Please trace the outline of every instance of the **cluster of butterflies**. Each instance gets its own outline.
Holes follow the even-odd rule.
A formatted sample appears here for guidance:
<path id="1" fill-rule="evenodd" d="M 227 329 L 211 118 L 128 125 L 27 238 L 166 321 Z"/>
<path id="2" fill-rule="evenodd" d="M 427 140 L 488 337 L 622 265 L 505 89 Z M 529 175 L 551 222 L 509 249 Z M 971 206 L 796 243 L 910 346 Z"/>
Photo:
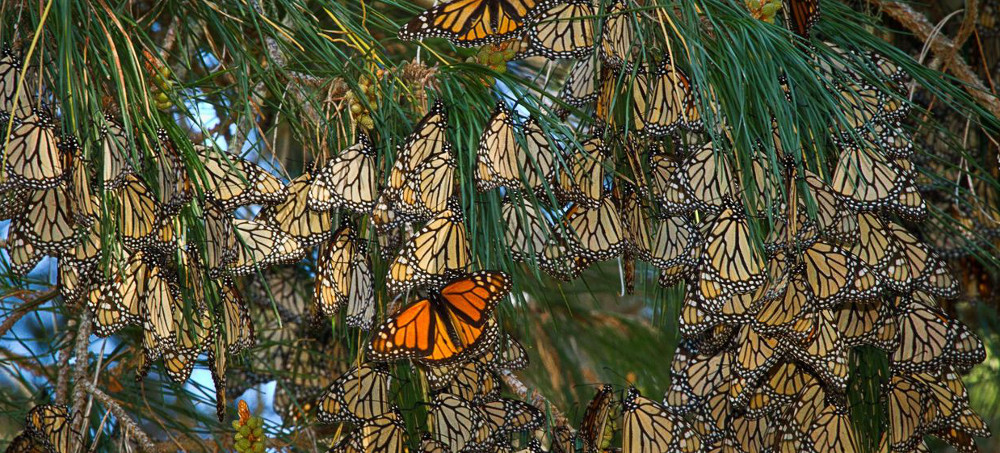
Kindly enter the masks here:
<path id="1" fill-rule="evenodd" d="M 33 407 L 26 417 L 24 430 L 12 440 L 5 451 L 9 453 L 70 453 L 77 446 L 78 438 L 74 433 L 72 427 L 73 417 L 68 408 L 62 405 L 47 404 Z"/>
<path id="2" fill-rule="evenodd" d="M 605 132 L 582 143 L 578 153 L 563 159 L 533 120 L 517 121 L 503 104 L 497 107 L 477 151 L 476 182 L 479 190 L 506 189 L 504 212 L 508 244 L 515 259 L 535 260 L 553 275 L 574 279 L 590 262 L 622 256 L 642 259 L 662 269 L 660 282 L 666 286 L 685 281 L 687 294 L 680 321 L 685 340 L 675 354 L 673 384 L 663 404 L 640 405 L 631 390 L 624 400 L 626 412 L 648 407 L 637 427 L 625 422 L 624 447 L 630 451 L 856 451 L 858 447 L 845 398 L 851 349 L 864 345 L 883 349 L 889 356 L 892 376 L 883 390 L 888 421 L 883 451 L 924 450 L 923 436 L 938 436 L 963 451 L 975 451 L 972 437 L 990 434 L 972 409 L 959 375 L 986 358 L 981 342 L 963 324 L 940 309 L 937 299 L 957 296 L 957 284 L 938 255 L 903 225 L 925 219 L 927 207 L 915 183 L 911 141 L 899 122 L 908 114 L 899 94 L 885 92 L 868 81 L 873 74 L 890 86 L 903 84 L 903 72 L 876 54 L 840 51 L 842 56 L 867 59 L 871 70 L 864 75 L 838 64 L 818 63 L 831 90 L 840 94 L 843 119 L 829 130 L 840 152 L 832 166 L 820 161 L 813 171 L 797 166 L 773 134 L 779 160 L 755 159 L 749 172 L 743 172 L 710 143 L 695 147 L 675 146 L 672 152 L 623 140 L 632 182 L 606 184 L 611 174 L 606 130 L 616 131 L 611 106 L 618 96 L 612 82 L 622 70 L 633 71 L 633 120 L 636 135 L 655 138 L 699 129 L 702 125 L 691 80 L 667 58 L 651 69 L 636 67 L 632 45 L 636 24 L 646 18 L 633 12 L 628 0 L 608 4 L 597 46 L 592 2 L 448 2 L 427 11 L 400 31 L 401 38 L 444 37 L 461 46 L 521 38 L 522 54 L 576 59 L 560 97 L 574 108 L 597 101 L 595 119 Z M 805 38 L 819 16 L 816 2 L 791 2 L 790 22 L 794 31 Z M 589 414 L 581 433 L 592 452 L 605 448 L 606 429 L 592 426 L 601 416 Z M 552 181 L 558 204 L 546 210 L 523 199 L 541 197 L 539 181 Z M 754 243 L 752 232 L 767 218 L 776 219 L 762 248 Z M 611 391 L 602 389 L 592 406 L 605 415 Z M 559 176 L 557 163 L 566 161 L 567 173 Z M 785 85 L 790 100 L 795 88 Z"/>

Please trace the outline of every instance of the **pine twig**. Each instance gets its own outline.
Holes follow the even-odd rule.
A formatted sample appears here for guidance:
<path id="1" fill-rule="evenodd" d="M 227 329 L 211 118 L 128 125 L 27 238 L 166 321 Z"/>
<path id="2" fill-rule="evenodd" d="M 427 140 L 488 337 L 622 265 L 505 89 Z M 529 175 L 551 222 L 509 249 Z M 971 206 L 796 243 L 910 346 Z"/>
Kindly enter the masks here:
<path id="1" fill-rule="evenodd" d="M 22 302 L 16 309 L 12 310 L 8 316 L 0 326 L 0 337 L 4 336 L 23 316 L 31 312 L 37 307 L 54 298 L 59 294 L 59 289 L 57 285 L 47 290 L 32 293 L 28 297 L 22 298 Z"/>
<path id="2" fill-rule="evenodd" d="M 81 428 L 85 425 L 87 417 L 82 411 L 86 403 L 84 383 L 87 382 L 87 371 L 89 363 L 89 355 L 88 350 L 90 343 L 90 335 L 92 326 L 92 322 L 89 311 L 83 310 L 79 318 L 76 335 L 76 341 L 74 350 L 74 354 L 76 361 L 73 376 L 74 387 L 73 392 L 73 401 L 72 414 L 80 418 L 78 422 Z M 86 432 L 82 428 L 76 432 Z"/>
<path id="3" fill-rule="evenodd" d="M 69 360 L 73 353 L 66 348 L 59 351 L 58 374 L 56 386 L 56 393 L 55 400 L 57 404 L 65 404 L 67 400 L 68 396 L 70 376 L 70 369 Z"/>
<path id="4" fill-rule="evenodd" d="M 90 381 L 84 380 L 80 384 L 86 392 L 90 393 L 93 397 L 107 408 L 115 417 L 118 423 L 120 423 L 126 433 L 132 437 L 137 443 L 141 451 L 153 453 L 158 451 L 156 447 L 148 436 L 119 404 L 111 397 L 99 389 Z"/>
<path id="5" fill-rule="evenodd" d="M 529 389 L 514 373 L 509 370 L 501 370 L 501 376 L 503 380 L 513 391 L 517 395 L 542 411 L 548 411 L 551 415 L 555 425 L 561 427 L 569 429 L 571 433 L 575 433 L 576 429 L 571 426 L 567 417 L 543 395 L 535 389 Z"/>
<path id="6" fill-rule="evenodd" d="M 899 22 L 917 37 L 928 44 L 936 57 L 942 59 L 944 66 L 957 78 L 964 83 L 965 90 L 980 104 L 996 116 L 1000 117 L 1000 99 L 993 96 L 972 69 L 958 53 L 956 43 L 947 37 L 934 34 L 934 27 L 925 16 L 916 11 L 909 5 L 894 1 L 882 0 L 869 0 L 891 17 Z"/>

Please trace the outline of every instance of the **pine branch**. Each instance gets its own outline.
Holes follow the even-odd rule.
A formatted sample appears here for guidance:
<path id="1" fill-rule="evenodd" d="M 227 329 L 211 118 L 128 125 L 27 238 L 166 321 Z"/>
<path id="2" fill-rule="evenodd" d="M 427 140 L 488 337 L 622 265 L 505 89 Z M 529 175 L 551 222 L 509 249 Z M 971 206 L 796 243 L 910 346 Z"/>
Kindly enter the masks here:
<path id="1" fill-rule="evenodd" d="M 149 437 L 114 399 L 99 389 L 92 382 L 84 380 L 79 385 L 108 409 L 122 426 L 127 434 L 132 436 L 139 446 L 141 451 L 148 452 L 155 452 L 159 451 Z"/>
<path id="2" fill-rule="evenodd" d="M 89 338 L 92 326 L 92 321 L 88 310 L 83 310 L 81 314 L 77 328 L 74 354 L 76 361 L 73 376 L 74 385 L 72 414 L 79 418 L 78 432 L 82 433 L 87 430 L 81 429 L 86 426 L 87 414 L 82 414 L 86 403 L 84 384 L 87 380 L 87 372 L 89 361 L 89 357 L 88 348 L 90 344 Z"/>
<path id="3" fill-rule="evenodd" d="M 529 389 L 514 373 L 509 370 L 502 370 L 501 376 L 505 383 L 520 397 L 541 410 L 549 412 L 553 421 L 556 426 L 569 429 L 571 433 L 575 433 L 576 429 L 571 426 L 567 417 L 543 395 L 535 389 Z"/>
<path id="4" fill-rule="evenodd" d="M 869 0 L 874 4 L 882 9 L 887 14 L 901 24 L 929 46 L 934 54 L 944 62 L 944 67 L 957 78 L 964 83 L 964 88 L 978 103 L 987 109 L 994 115 L 1000 117 L 1000 99 L 992 95 L 980 79 L 957 51 L 964 39 L 959 42 L 954 41 L 947 37 L 934 33 L 934 27 L 924 15 L 916 11 L 909 5 L 893 1 L 879 0 Z M 970 0 L 971 6 L 975 9 L 975 0 Z"/>
<path id="5" fill-rule="evenodd" d="M 32 312 L 36 308 L 59 295 L 59 288 L 58 285 L 50 288 L 44 291 L 37 291 L 32 293 L 27 297 L 21 298 L 22 304 L 12 311 L 0 326 L 0 337 L 4 336 L 23 316 Z"/>

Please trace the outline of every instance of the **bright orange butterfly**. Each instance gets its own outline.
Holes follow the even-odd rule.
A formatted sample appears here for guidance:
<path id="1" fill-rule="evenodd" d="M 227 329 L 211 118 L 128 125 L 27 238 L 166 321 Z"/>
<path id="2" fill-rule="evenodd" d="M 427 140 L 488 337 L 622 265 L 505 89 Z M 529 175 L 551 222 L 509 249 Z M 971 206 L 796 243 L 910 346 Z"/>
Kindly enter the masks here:
<path id="1" fill-rule="evenodd" d="M 413 358 L 429 364 L 437 365 L 451 363 L 468 357 L 482 350 L 481 346 L 490 344 L 497 334 L 496 325 L 490 317 L 498 302 L 507 296 L 511 288 L 510 278 L 507 274 L 497 271 L 480 271 L 451 281 L 437 293 L 417 301 L 402 308 L 389 317 L 377 330 L 368 348 L 370 358 L 376 360 L 392 360 L 406 358 Z"/>

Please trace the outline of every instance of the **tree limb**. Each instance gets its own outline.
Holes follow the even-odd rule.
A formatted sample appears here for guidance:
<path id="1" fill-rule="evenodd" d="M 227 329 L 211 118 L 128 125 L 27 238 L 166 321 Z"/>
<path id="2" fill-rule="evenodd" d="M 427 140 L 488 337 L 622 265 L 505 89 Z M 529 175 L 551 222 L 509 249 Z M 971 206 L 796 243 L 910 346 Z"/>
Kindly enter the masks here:
<path id="1" fill-rule="evenodd" d="M 529 389 L 514 373 L 509 370 L 501 370 L 501 376 L 504 381 L 517 395 L 542 411 L 547 411 L 551 414 L 552 419 L 556 426 L 567 428 L 572 432 L 577 431 L 571 426 L 567 417 L 543 395 L 535 389 Z"/>
<path id="2" fill-rule="evenodd" d="M 81 387 L 89 393 L 112 413 L 124 429 L 125 432 L 135 440 L 141 451 L 153 453 L 158 451 L 156 447 L 148 436 L 114 399 L 99 389 L 90 381 L 85 380 L 80 383 Z"/>
<path id="3" fill-rule="evenodd" d="M 917 37 L 928 44 L 934 54 L 943 61 L 944 67 L 958 79 L 965 83 L 964 88 L 977 102 L 996 116 L 1000 117 L 1000 100 L 988 92 L 987 88 L 971 68 L 957 52 L 957 43 L 942 35 L 934 35 L 933 31 L 934 27 L 925 16 L 914 10 L 911 6 L 894 1 L 882 0 L 868 0 L 878 6 L 888 15 L 899 22 Z M 969 0 L 975 9 L 975 0 Z M 971 15 L 966 11 L 967 18 Z"/>
<path id="4" fill-rule="evenodd" d="M 47 290 L 43 291 L 33 292 L 27 297 L 22 298 L 22 303 L 16 309 L 12 310 L 8 316 L 0 326 L 0 338 L 9 330 L 25 315 L 31 312 L 37 307 L 54 298 L 60 293 L 57 285 Z"/>

